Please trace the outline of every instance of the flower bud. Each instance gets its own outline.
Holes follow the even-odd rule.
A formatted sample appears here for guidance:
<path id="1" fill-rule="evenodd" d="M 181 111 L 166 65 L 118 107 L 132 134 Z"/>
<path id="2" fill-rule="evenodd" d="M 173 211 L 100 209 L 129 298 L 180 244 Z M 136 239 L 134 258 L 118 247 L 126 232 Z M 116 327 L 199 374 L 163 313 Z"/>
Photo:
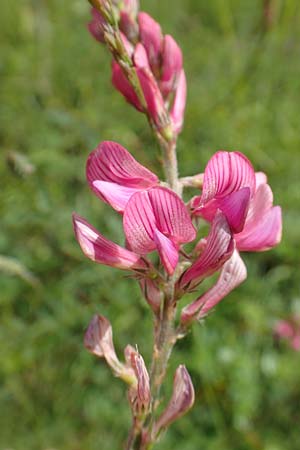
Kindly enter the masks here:
<path id="1" fill-rule="evenodd" d="M 189 373 L 184 365 L 180 365 L 176 370 L 174 378 L 173 387 L 173 391 L 172 396 L 168 405 L 157 421 L 154 425 L 154 434 L 157 435 L 161 429 L 166 428 L 173 422 L 178 419 L 186 413 L 193 405 L 195 397 L 194 388 Z"/>
<path id="2" fill-rule="evenodd" d="M 151 402 L 150 382 L 149 375 L 142 357 L 132 346 L 128 345 L 125 349 L 125 358 L 128 364 L 133 370 L 135 374 L 137 380 L 137 384 L 131 386 L 129 390 L 129 397 L 134 416 L 146 415 L 149 410 Z"/>

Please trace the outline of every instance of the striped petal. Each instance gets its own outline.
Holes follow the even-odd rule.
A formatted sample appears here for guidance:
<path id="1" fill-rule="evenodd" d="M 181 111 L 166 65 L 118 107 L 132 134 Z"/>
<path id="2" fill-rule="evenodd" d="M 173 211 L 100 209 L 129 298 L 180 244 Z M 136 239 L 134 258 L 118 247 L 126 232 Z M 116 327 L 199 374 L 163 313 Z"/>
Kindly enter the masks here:
<path id="1" fill-rule="evenodd" d="M 242 153 L 236 152 L 231 152 L 219 151 L 211 158 L 207 165 L 204 173 L 203 188 L 201 199 L 201 204 L 204 205 L 209 201 L 215 198 L 222 198 L 229 194 L 235 192 L 244 187 L 249 187 L 252 198 L 255 190 L 255 174 L 252 166 L 250 162 Z"/>
<path id="2" fill-rule="evenodd" d="M 183 275 L 179 281 L 179 287 L 182 289 L 192 289 L 198 285 L 203 279 L 216 271 L 229 259 L 233 252 L 234 248 L 234 241 L 226 218 L 222 212 L 218 211 L 212 224 L 210 232 L 208 236 L 206 246 L 203 252 L 197 260 L 193 264 Z"/>
<path id="3" fill-rule="evenodd" d="M 134 251 L 140 254 L 145 254 L 156 249 L 159 251 L 162 261 L 168 273 L 173 273 L 177 262 L 178 255 L 176 256 L 177 251 L 179 245 L 194 240 L 196 235 L 196 231 L 192 224 L 189 214 L 182 200 L 172 191 L 166 188 L 158 187 L 154 187 L 147 191 L 142 191 L 135 194 L 131 197 L 124 211 L 123 224 L 126 237 L 130 247 Z"/>
<path id="4" fill-rule="evenodd" d="M 86 167 L 86 174 L 88 182 L 92 190 L 103 200 L 110 204 L 114 208 L 119 211 L 123 211 L 127 201 L 133 193 L 140 189 L 146 189 L 155 185 L 159 182 L 156 175 L 137 162 L 127 150 L 119 144 L 111 141 L 103 141 L 89 156 Z"/>
<path id="5" fill-rule="evenodd" d="M 140 256 L 124 248 L 105 238 L 93 227 L 84 219 L 76 214 L 73 214 L 73 224 L 76 238 L 84 254 L 90 259 L 98 263 L 126 270 L 142 270 L 146 268 L 145 263 L 141 260 Z"/>
<path id="6" fill-rule="evenodd" d="M 203 295 L 197 299 L 197 300 L 183 308 L 181 315 L 181 322 L 184 324 L 188 323 L 195 319 L 201 319 L 226 296 L 246 279 L 247 275 L 247 271 L 245 265 L 238 252 L 234 251 L 231 257 L 224 265 L 216 284 Z"/>

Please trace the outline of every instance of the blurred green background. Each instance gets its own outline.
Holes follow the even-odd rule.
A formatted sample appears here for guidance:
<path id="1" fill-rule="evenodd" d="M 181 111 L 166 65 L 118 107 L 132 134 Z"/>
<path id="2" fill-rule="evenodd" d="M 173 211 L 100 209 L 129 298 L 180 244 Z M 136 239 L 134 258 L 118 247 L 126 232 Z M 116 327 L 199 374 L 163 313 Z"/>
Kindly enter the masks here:
<path id="1" fill-rule="evenodd" d="M 159 152 L 146 125 L 144 117 L 128 106 L 110 84 L 110 58 L 107 51 L 88 36 L 89 5 L 83 0 L 25 0 L 18 2 L 1 0 L 0 29 L 0 140 L 1 144 L 0 239 L 0 362 L 0 450 L 112 450 L 121 448 L 130 422 L 124 387 L 119 380 L 113 379 L 106 366 L 84 350 L 82 340 L 84 330 L 93 314 L 100 311 L 113 322 L 116 348 L 120 355 L 126 343 L 137 344 L 146 361 L 150 359 L 151 316 L 133 280 L 124 277 L 122 272 L 94 264 L 83 256 L 73 236 L 71 214 L 73 210 L 84 216 L 107 236 L 122 243 L 121 218 L 91 194 L 85 182 L 85 163 L 88 153 L 103 139 L 117 140 L 131 151 L 140 162 L 159 172 Z M 242 150 L 252 161 L 256 169 L 268 173 L 276 204 L 283 205 L 284 235 L 282 244 L 272 252 L 244 255 L 249 273 L 248 280 L 222 303 L 203 325 L 195 326 L 192 333 L 177 346 L 170 369 L 170 379 L 178 363 L 186 363 L 196 387 L 196 406 L 168 432 L 157 448 L 189 450 L 298 450 L 300 445 L 300 356 L 283 343 L 275 343 L 272 334 L 273 322 L 300 309 L 299 277 L 300 223 L 299 153 L 300 143 L 300 8 L 299 0 L 272 0 L 270 22 L 263 15 L 263 0 L 142 0 L 142 8 L 153 15 L 162 25 L 164 32 L 173 34 L 183 48 L 189 89 L 185 128 L 178 145 L 181 176 L 201 172 L 212 153 L 219 149 Z"/>

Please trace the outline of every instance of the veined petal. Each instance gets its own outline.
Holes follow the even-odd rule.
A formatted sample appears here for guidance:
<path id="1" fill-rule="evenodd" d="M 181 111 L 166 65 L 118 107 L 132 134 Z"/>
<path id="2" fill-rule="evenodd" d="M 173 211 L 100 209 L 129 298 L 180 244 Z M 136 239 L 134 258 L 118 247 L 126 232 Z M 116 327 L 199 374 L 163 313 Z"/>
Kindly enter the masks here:
<path id="1" fill-rule="evenodd" d="M 162 187 L 154 187 L 148 191 L 149 198 L 153 209 L 159 231 L 168 236 L 173 237 L 176 243 L 179 244 L 190 242 L 196 238 L 196 232 L 187 209 L 184 203 L 176 193 L 169 189 Z"/>
<path id="2" fill-rule="evenodd" d="M 210 232 L 207 238 L 207 243 L 203 252 L 187 271 L 184 273 L 179 281 L 179 287 L 182 289 L 192 289 L 196 286 L 206 277 L 218 270 L 232 255 L 234 248 L 234 240 L 225 216 L 221 211 L 218 211 L 215 216 Z"/>
<path id="3" fill-rule="evenodd" d="M 244 187 L 249 187 L 252 198 L 255 191 L 255 174 L 252 166 L 249 160 L 241 152 L 233 152 L 219 151 L 209 160 L 204 173 L 203 188 L 201 200 L 202 205 L 205 205 L 206 203 L 214 198 L 221 198 Z"/>
<path id="4" fill-rule="evenodd" d="M 149 375 L 143 359 L 141 355 L 135 350 L 131 347 L 127 346 L 127 358 L 130 357 L 130 363 L 133 370 L 136 376 L 137 380 L 137 387 L 132 387 L 129 393 L 130 401 L 132 407 L 135 415 L 145 414 L 149 409 L 151 401 L 150 382 Z M 128 355 L 129 351 L 131 353 Z"/>
<path id="5" fill-rule="evenodd" d="M 167 271 L 171 273 L 176 260 L 175 252 L 179 245 L 193 240 L 196 235 L 196 231 L 193 226 L 187 210 L 182 200 L 172 191 L 166 188 L 158 187 L 154 187 L 146 191 L 142 191 L 138 192 L 131 197 L 125 209 L 123 219 L 123 224 L 126 237 L 130 247 L 134 251 L 140 254 L 145 254 L 157 248 Z"/>
<path id="6" fill-rule="evenodd" d="M 184 115 L 186 103 L 187 90 L 186 77 L 183 68 L 179 76 L 178 83 L 175 94 L 173 105 L 170 112 L 170 115 L 172 122 L 174 132 L 177 134 L 181 132 L 184 120 Z"/>
<path id="7" fill-rule="evenodd" d="M 124 248 L 105 238 L 93 227 L 84 219 L 76 214 L 73 214 L 73 224 L 76 237 L 84 254 L 90 259 L 98 263 L 126 270 L 133 269 L 141 270 L 146 268 L 145 263 L 141 260 L 140 256 Z"/>
<path id="8" fill-rule="evenodd" d="M 162 262 L 168 274 L 171 275 L 173 274 L 177 265 L 179 259 L 178 248 L 172 241 L 172 240 L 167 237 L 158 230 L 156 229 L 153 237 L 159 254 Z"/>
<path id="9" fill-rule="evenodd" d="M 170 401 L 165 410 L 158 419 L 154 426 L 154 434 L 156 435 L 163 429 L 169 426 L 173 422 L 181 417 L 188 412 L 188 410 L 192 407 L 194 403 L 195 395 L 194 388 L 189 373 L 184 365 L 180 365 L 176 370 L 173 383 L 173 392 Z"/>
<path id="10" fill-rule="evenodd" d="M 194 319 L 199 319 L 203 317 L 226 296 L 246 279 L 247 275 L 246 267 L 238 252 L 235 250 L 229 260 L 224 265 L 216 284 L 203 295 L 195 301 L 183 308 L 181 315 L 181 322 L 185 324 Z"/>
<path id="11" fill-rule="evenodd" d="M 166 34 L 163 41 L 162 64 L 162 73 L 160 81 L 160 85 L 162 93 L 166 98 L 171 91 L 175 91 L 179 78 L 182 68 L 183 62 L 182 53 L 180 48 L 172 36 Z"/>
<path id="12" fill-rule="evenodd" d="M 122 94 L 127 101 L 131 104 L 139 111 L 143 112 L 143 108 L 134 90 L 124 74 L 119 64 L 114 61 L 112 63 L 112 83 L 115 88 Z"/>
<path id="13" fill-rule="evenodd" d="M 140 12 L 138 15 L 138 19 L 140 36 L 140 41 L 144 46 L 147 52 L 148 58 L 151 66 L 154 71 L 158 69 L 160 64 L 160 58 L 162 46 L 162 42 L 163 38 L 160 26 L 151 16 L 144 12 Z"/>
<path id="14" fill-rule="evenodd" d="M 123 219 L 123 224 L 125 235 L 131 249 L 136 252 L 143 255 L 155 250 L 156 246 L 153 239 L 153 233 L 156 226 L 156 222 L 151 203 L 148 195 L 148 191 L 140 191 L 133 195 L 128 202 L 125 209 Z"/>
<path id="15" fill-rule="evenodd" d="M 100 188 L 93 183 L 96 181 L 103 181 L 117 184 L 125 188 L 146 189 L 159 183 L 156 175 L 140 164 L 138 163 L 128 151 L 118 143 L 110 141 L 104 141 L 98 145 L 94 151 L 88 157 L 86 168 L 86 174 L 89 185 L 98 195 L 100 192 L 100 197 L 103 199 Z"/>
<path id="16" fill-rule="evenodd" d="M 282 222 L 281 209 L 279 206 L 275 206 L 265 213 L 257 223 L 252 223 L 252 225 L 246 228 L 240 233 L 235 236 L 237 247 L 240 251 L 264 251 L 270 249 L 275 246 L 281 241 L 282 229 Z"/>
<path id="17" fill-rule="evenodd" d="M 122 186 L 115 183 L 104 181 L 93 181 L 93 189 L 99 196 L 103 200 L 112 206 L 115 210 L 119 212 L 123 212 L 125 208 L 127 203 L 132 195 L 138 191 L 138 189 L 129 187 Z"/>

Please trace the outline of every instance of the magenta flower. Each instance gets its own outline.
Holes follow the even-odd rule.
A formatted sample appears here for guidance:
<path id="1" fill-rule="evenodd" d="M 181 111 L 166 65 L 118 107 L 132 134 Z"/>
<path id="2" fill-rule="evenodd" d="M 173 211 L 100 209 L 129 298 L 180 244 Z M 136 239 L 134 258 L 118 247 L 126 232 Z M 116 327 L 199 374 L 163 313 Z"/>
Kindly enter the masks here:
<path id="1" fill-rule="evenodd" d="M 118 245 L 102 236 L 101 234 L 84 219 L 76 214 L 73 214 L 73 224 L 76 238 L 84 254 L 90 259 L 98 263 L 125 270 L 145 270 L 147 267 L 145 263 L 139 255 Z"/>
<path id="2" fill-rule="evenodd" d="M 145 255 L 153 250 L 157 250 L 160 256 L 162 262 L 167 272 L 171 275 L 174 271 L 178 262 L 180 245 L 194 240 L 196 236 L 196 232 L 184 203 L 174 192 L 166 188 L 158 187 L 154 187 L 146 191 L 142 191 L 138 192 L 131 197 L 127 204 L 124 212 L 123 221 L 124 231 L 131 250 L 141 255 Z"/>
<path id="3" fill-rule="evenodd" d="M 240 233 L 234 235 L 237 247 L 240 251 L 263 251 L 271 249 L 281 241 L 282 229 L 282 225 L 281 208 L 278 206 L 273 206 L 273 194 L 271 189 L 267 182 L 266 174 L 260 173 L 256 173 L 256 190 L 254 195 L 250 202 L 249 209 L 243 229 Z"/>
<path id="4" fill-rule="evenodd" d="M 180 48 L 171 35 L 165 35 L 163 42 L 162 60 L 161 69 L 160 87 L 164 97 L 167 97 L 170 93 L 175 91 L 177 86 L 182 69 L 183 65 L 182 53 Z"/>
<path id="5" fill-rule="evenodd" d="M 236 233 L 242 231 L 246 218 L 249 206 L 249 201 L 253 197 L 255 190 L 255 174 L 252 166 L 249 160 L 242 154 L 238 152 L 231 152 L 219 151 L 209 160 L 204 173 L 202 195 L 193 199 L 191 203 L 195 215 L 200 215 L 208 221 L 212 221 L 218 208 L 225 214 L 232 231 Z"/>
<path id="6" fill-rule="evenodd" d="M 189 269 L 186 270 L 178 282 L 179 288 L 185 290 L 185 291 L 194 289 L 203 279 L 211 275 L 222 267 L 222 266 L 231 256 L 234 250 L 234 240 L 225 216 L 221 211 L 217 211 L 203 250 L 201 254 L 192 265 Z"/>
<path id="7" fill-rule="evenodd" d="M 247 270 L 238 252 L 235 250 L 230 258 L 224 264 L 216 284 L 196 300 L 183 308 L 181 315 L 181 321 L 184 325 L 195 319 L 200 319 L 206 316 L 207 313 L 213 308 L 227 295 L 244 281 L 247 276 Z"/>
<path id="8" fill-rule="evenodd" d="M 137 162 L 127 150 L 119 144 L 111 141 L 104 141 L 89 155 L 86 167 L 86 174 L 88 182 L 92 190 L 104 201 L 112 206 L 116 211 L 123 212 L 128 201 L 132 195 L 138 191 L 148 189 L 158 184 L 159 181 L 156 175 Z"/>

